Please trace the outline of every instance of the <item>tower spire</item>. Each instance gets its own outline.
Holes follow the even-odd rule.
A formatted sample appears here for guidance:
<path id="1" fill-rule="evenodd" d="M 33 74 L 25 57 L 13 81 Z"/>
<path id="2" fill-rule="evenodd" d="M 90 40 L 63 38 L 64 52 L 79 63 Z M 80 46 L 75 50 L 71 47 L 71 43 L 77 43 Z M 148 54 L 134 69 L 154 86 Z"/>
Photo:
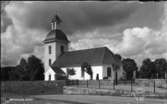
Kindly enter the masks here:
<path id="1" fill-rule="evenodd" d="M 51 21 L 51 28 L 52 30 L 56 30 L 58 24 L 59 25 L 62 21 L 58 15 L 56 15 L 58 14 L 54 15 Z"/>

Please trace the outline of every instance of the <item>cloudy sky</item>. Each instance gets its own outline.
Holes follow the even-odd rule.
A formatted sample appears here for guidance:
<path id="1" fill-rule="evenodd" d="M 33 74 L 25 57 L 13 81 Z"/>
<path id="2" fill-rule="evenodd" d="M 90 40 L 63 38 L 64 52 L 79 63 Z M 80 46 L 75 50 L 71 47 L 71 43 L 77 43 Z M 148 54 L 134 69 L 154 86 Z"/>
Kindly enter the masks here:
<path id="1" fill-rule="evenodd" d="M 127 57 L 134 58 L 137 63 L 140 64 L 144 58 L 149 58 L 153 59 L 161 57 L 167 58 L 167 2 L 148 2 L 144 3 L 136 2 L 62 2 L 46 1 L 36 2 L 28 1 L 24 2 L 18 1 L 14 1 L 12 2 L 2 2 L 1 7 L 1 65 L 16 65 L 21 57 L 25 57 L 30 54 L 34 54 L 42 59 L 43 57 L 43 46 L 42 41 L 50 30 L 50 24 L 49 22 L 52 16 L 57 13 L 63 22 L 59 26 L 67 35 L 70 41 L 70 49 L 73 50 L 83 49 L 97 47 L 107 46 L 112 52 L 121 54 L 125 58 Z"/>

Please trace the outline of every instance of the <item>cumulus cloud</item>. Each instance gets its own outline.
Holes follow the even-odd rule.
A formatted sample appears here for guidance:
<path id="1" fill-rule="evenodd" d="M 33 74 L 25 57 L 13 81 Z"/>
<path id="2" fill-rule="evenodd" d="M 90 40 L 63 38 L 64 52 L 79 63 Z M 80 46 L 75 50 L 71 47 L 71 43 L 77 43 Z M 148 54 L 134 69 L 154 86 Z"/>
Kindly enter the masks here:
<path id="1" fill-rule="evenodd" d="M 33 28 L 49 30 L 50 26 L 49 22 L 52 16 L 57 13 L 63 19 L 63 23 L 60 27 L 65 31 L 70 34 L 71 34 L 77 30 L 89 30 L 97 28 L 95 27 L 113 25 L 119 23 L 120 23 L 131 15 L 140 5 L 141 4 L 131 3 L 127 4 L 121 3 L 104 3 L 84 2 L 86 3 L 80 2 L 54 2 L 52 1 L 48 2 L 42 1 L 44 2 L 23 3 L 19 2 L 18 3 L 14 3 L 15 7 L 16 7 L 20 10 L 19 14 L 17 14 L 16 18 L 20 19 L 24 25 L 28 27 L 29 28 Z"/>
<path id="2" fill-rule="evenodd" d="M 155 31 L 147 27 L 133 27 L 135 28 L 130 28 L 126 29 L 120 34 L 118 34 L 117 33 L 115 38 L 114 35 L 99 34 L 97 31 L 94 31 L 90 33 L 86 33 L 83 35 L 79 35 L 83 38 L 81 38 L 76 42 L 71 43 L 72 48 L 81 49 L 97 47 L 106 46 L 111 49 L 114 53 L 118 53 L 122 55 L 124 57 L 129 57 L 134 58 L 139 64 L 145 58 L 149 58 L 153 59 L 163 57 L 167 59 L 166 54 L 167 54 L 167 50 L 166 46 L 167 42 L 167 35 L 160 32 Z M 122 36 L 120 41 L 114 39 L 119 36 Z M 101 36 L 101 38 L 95 38 L 99 36 Z"/>
<path id="3" fill-rule="evenodd" d="M 167 42 L 166 37 L 167 39 L 167 36 L 162 33 L 158 32 L 146 27 L 143 28 L 136 28 L 128 29 L 129 32 L 126 33 L 129 35 L 124 34 L 122 43 L 120 43 L 120 52 L 124 55 L 130 57 L 140 56 L 140 59 L 143 59 L 149 57 L 149 58 L 153 58 L 164 57 L 163 54 L 165 54 L 167 51 L 166 46 Z M 126 44 L 130 45 L 127 49 Z M 139 31 L 137 33 L 136 29 Z M 126 41 L 126 39 L 128 40 L 129 38 L 129 41 Z M 130 46 L 132 45 L 133 47 Z M 126 29 L 125 31 L 127 31 Z"/>
<path id="4" fill-rule="evenodd" d="M 1 1 L 1 33 L 6 31 L 7 25 L 8 27 L 11 23 L 12 25 L 12 22 L 8 17 L 6 14 L 5 10 L 5 6 L 8 5 L 9 1 Z"/>
<path id="5" fill-rule="evenodd" d="M 1 33 L 1 59 L 2 57 L 1 61 L 1 65 L 15 65 L 17 62 L 19 58 L 22 54 L 32 54 L 35 48 L 35 46 L 37 46 L 41 45 L 41 40 L 43 39 L 42 34 L 44 37 L 45 33 L 43 30 L 38 30 L 26 28 L 22 23 L 22 20 L 19 20 L 21 19 L 16 17 L 19 16 L 24 15 L 24 10 L 21 9 L 12 4 L 12 5 L 6 7 L 5 9 L 7 14 L 10 18 L 12 22 L 12 24 L 8 25 L 5 31 Z"/>
<path id="6" fill-rule="evenodd" d="M 74 34 L 72 34 L 76 36 L 75 37 L 71 36 L 72 37 L 69 37 L 71 41 L 70 47 L 71 45 L 72 49 L 76 50 L 81 49 L 91 48 L 98 47 L 108 46 L 110 44 L 114 45 L 115 44 L 119 41 L 115 40 L 115 38 L 121 37 L 121 34 L 115 34 L 113 35 L 104 33 L 100 33 L 100 31 L 96 29 L 95 30 L 88 32 L 77 32 Z"/>
<path id="7" fill-rule="evenodd" d="M 167 2 L 165 2 L 164 5 L 164 15 L 161 20 L 162 20 L 162 30 L 161 31 L 166 34 L 167 34 Z"/>
<path id="8" fill-rule="evenodd" d="M 10 25 L 12 26 L 8 26 L 7 31 L 1 34 L 2 35 L 1 38 L 2 39 L 1 42 L 2 43 L 1 46 L 2 46 L 1 48 L 1 52 L 2 60 L 1 58 L 2 65 L 6 65 L 10 64 L 11 65 L 15 65 L 20 56 L 20 55 L 24 54 L 29 53 L 29 54 L 33 52 L 35 48 L 35 46 L 39 46 L 41 42 L 42 38 L 39 35 L 43 34 L 39 31 L 28 30 L 23 28 L 21 30 L 17 30 L 15 27 L 15 25 Z"/>
<path id="9" fill-rule="evenodd" d="M 138 62 L 136 63 L 141 64 L 142 60 L 145 58 L 149 58 L 153 59 L 158 58 L 162 58 L 162 57 L 167 59 L 167 31 L 166 33 L 167 25 L 167 4 L 164 4 L 164 15 L 162 21 L 162 28 L 158 31 L 152 29 L 148 27 L 138 27 L 128 28 L 123 31 L 121 36 L 122 36 L 120 41 L 116 40 L 112 37 L 113 35 L 110 37 L 106 37 L 110 35 L 104 34 L 103 35 L 97 32 L 87 33 L 85 34 L 87 35 L 80 35 L 82 38 L 77 42 L 72 44 L 73 48 L 74 47 L 80 48 L 78 47 L 91 48 L 97 46 L 106 46 L 112 50 L 113 52 L 121 54 L 124 57 L 129 57 L 133 58 Z M 99 36 L 104 37 L 106 38 L 95 38 Z M 88 35 L 92 34 L 91 35 L 91 36 Z"/>
<path id="10" fill-rule="evenodd" d="M 144 56 L 148 56 L 148 54 L 152 56 L 158 56 L 162 55 L 165 57 L 167 56 L 165 46 L 165 45 L 161 43 L 166 43 L 166 35 L 161 34 L 162 32 L 158 32 L 154 30 L 148 26 L 142 27 L 142 24 L 152 21 L 156 21 L 160 14 L 155 13 L 156 16 L 151 19 L 146 18 L 145 22 L 137 21 L 139 16 L 143 15 L 144 16 L 147 10 L 157 9 L 160 5 L 156 5 L 156 8 L 153 8 L 155 5 L 153 4 L 127 3 L 111 2 L 103 2 L 98 3 L 92 2 L 84 2 L 86 3 L 78 2 L 56 2 L 56 3 L 52 1 L 48 2 L 45 1 L 41 2 L 26 2 L 14 1 L 16 2 L 11 2 L 6 6 L 4 8 L 5 13 L 2 14 L 1 23 L 1 29 L 4 31 L 1 31 L 2 48 L 1 57 L 2 55 L 1 65 L 14 65 L 21 56 L 26 56 L 30 54 L 35 54 L 41 59 L 43 55 L 43 50 L 41 42 L 45 37 L 50 30 L 50 26 L 49 22 L 51 17 L 56 13 L 62 18 L 63 22 L 59 27 L 67 34 L 71 41 L 71 48 L 76 49 L 81 49 L 97 47 L 102 46 L 106 46 L 110 48 L 113 52 L 118 53 L 126 57 L 133 57 L 138 60 L 143 58 Z M 167 24 L 164 20 L 162 28 L 163 32 L 166 31 L 164 27 Z M 138 15 L 135 11 L 140 11 Z M 140 13 L 142 10 L 145 13 Z M 133 21 L 128 20 L 129 18 Z M 139 26 L 135 24 L 140 24 Z"/>
<path id="11" fill-rule="evenodd" d="M 64 24 L 61 24 L 60 27 L 61 28 L 68 34 L 72 34 L 76 31 L 89 31 L 93 30 L 98 27 L 117 24 L 118 23 L 122 22 L 132 14 L 138 6 L 138 4 L 130 4 L 106 3 L 102 3 L 84 2 L 86 3 L 78 2 L 54 2 L 52 1 L 48 2 L 42 1 L 44 2 L 29 2 L 13 1 L 8 4 L 8 2 L 4 2 L 3 8 L 3 12 L 1 20 L 2 21 L 1 26 L 2 45 L 1 50 L 2 48 L 1 57 L 2 55 L 1 65 L 15 65 L 20 56 L 23 56 L 29 54 L 35 54 L 41 57 L 43 56 L 41 52 L 40 51 L 42 50 L 42 46 L 38 47 L 41 43 L 41 42 L 45 37 L 47 33 L 50 29 L 50 24 L 49 22 L 52 16 L 56 13 L 63 19 Z M 125 9 L 120 9 L 120 8 L 124 8 Z M 117 6 L 114 5 L 117 4 Z"/>

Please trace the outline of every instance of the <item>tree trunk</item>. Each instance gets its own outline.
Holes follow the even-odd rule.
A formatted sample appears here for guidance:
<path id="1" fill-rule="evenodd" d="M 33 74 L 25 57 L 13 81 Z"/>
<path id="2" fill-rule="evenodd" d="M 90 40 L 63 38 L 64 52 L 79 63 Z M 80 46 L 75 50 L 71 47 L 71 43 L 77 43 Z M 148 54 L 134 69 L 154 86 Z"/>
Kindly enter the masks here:
<path id="1" fill-rule="evenodd" d="M 92 81 L 93 79 L 93 74 L 90 75 L 91 79 Z"/>
<path id="2" fill-rule="evenodd" d="M 69 79 L 69 74 L 67 72 L 67 79 Z"/>
<path id="3" fill-rule="evenodd" d="M 116 86 L 118 81 L 117 76 L 117 71 L 115 71 L 115 79 L 114 77 L 115 81 Z"/>
<path id="4" fill-rule="evenodd" d="M 133 79 L 136 79 L 136 71 L 134 71 L 133 74 Z"/>

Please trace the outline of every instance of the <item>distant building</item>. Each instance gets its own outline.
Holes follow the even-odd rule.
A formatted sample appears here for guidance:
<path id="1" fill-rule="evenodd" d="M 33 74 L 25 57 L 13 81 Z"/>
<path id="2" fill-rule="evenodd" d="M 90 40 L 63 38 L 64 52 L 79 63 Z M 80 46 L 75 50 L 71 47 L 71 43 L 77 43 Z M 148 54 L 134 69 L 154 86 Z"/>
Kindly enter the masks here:
<path id="1" fill-rule="evenodd" d="M 114 58 L 114 54 L 106 47 L 93 48 L 89 49 L 80 50 L 72 51 L 68 51 L 68 46 L 70 42 L 65 34 L 62 30 L 56 28 L 57 25 L 61 22 L 60 18 L 56 15 L 52 20 L 51 25 L 51 30 L 46 37 L 44 41 L 43 41 L 45 45 L 44 44 L 45 49 L 44 56 L 45 76 L 45 80 L 56 80 L 56 76 L 60 74 L 65 75 L 67 74 L 67 69 L 74 69 L 76 73 L 75 75 L 71 76 L 69 76 L 69 80 L 70 79 L 87 80 L 90 79 L 90 75 L 85 72 L 84 71 L 84 76 L 82 75 L 81 66 L 83 63 L 87 63 L 92 66 L 91 67 L 93 74 L 93 80 L 96 80 L 97 77 L 97 75 L 100 80 L 105 78 L 106 79 L 113 80 L 117 75 L 117 79 L 121 78 L 123 76 L 123 72 L 122 67 Z M 113 66 L 118 64 L 120 65 L 120 70 L 119 68 L 117 72 L 114 71 Z"/>

